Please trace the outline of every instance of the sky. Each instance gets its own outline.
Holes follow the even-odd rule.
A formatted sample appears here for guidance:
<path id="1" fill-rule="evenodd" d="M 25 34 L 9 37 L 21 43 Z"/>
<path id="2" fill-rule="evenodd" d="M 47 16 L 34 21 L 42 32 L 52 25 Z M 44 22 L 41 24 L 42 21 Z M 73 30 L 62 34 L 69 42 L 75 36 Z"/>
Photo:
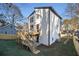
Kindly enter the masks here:
<path id="1" fill-rule="evenodd" d="M 66 19 L 68 17 L 64 15 L 67 13 L 65 13 L 67 5 L 66 3 L 13 3 L 18 7 L 19 7 L 20 10 L 25 19 L 24 23 L 25 22 L 27 22 L 27 17 L 33 12 L 35 7 L 45 7 L 48 6 L 46 7 L 51 6 L 53 8 L 54 8 L 55 11 L 64 19 Z M 1 13 L 3 10 L 2 8 L 2 11 L 0 10 Z"/>
<path id="2" fill-rule="evenodd" d="M 39 7 L 43 6 L 41 7 L 45 6 L 49 6 L 53 7 L 58 14 L 64 19 L 68 18 L 65 16 L 65 13 L 66 9 L 65 11 L 67 4 L 65 3 L 17 3 L 14 5 L 17 5 L 20 9 L 23 15 L 23 16 L 27 18 L 34 10 L 34 7 Z"/>

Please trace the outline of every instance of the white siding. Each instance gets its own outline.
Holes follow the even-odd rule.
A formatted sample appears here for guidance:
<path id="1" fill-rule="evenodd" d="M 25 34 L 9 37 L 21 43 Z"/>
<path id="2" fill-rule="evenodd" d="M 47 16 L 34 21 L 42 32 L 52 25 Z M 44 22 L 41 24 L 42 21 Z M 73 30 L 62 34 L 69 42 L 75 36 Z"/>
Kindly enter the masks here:
<path id="1" fill-rule="evenodd" d="M 55 25 L 54 30 L 55 28 L 54 33 L 55 37 L 54 35 L 55 42 L 57 38 L 58 40 L 58 34 L 57 30 L 59 29 L 57 28 L 58 22 L 58 18 L 59 17 L 55 16 L 55 24 L 54 22 Z"/>
<path id="2" fill-rule="evenodd" d="M 32 16 L 34 17 L 34 21 L 33 26 L 34 24 L 34 29 L 36 32 L 36 25 L 39 24 L 40 26 L 40 32 L 39 43 L 42 44 L 47 45 L 47 47 L 49 42 L 50 44 L 50 45 L 56 41 L 58 38 L 59 40 L 59 35 L 58 37 L 60 30 L 60 21 L 59 17 L 55 15 L 56 14 L 51 11 L 50 10 L 50 15 L 48 15 L 49 11 L 49 9 L 35 9 L 35 12 Z M 37 15 L 38 13 L 40 16 L 40 18 L 38 20 Z M 49 31 L 50 33 L 50 38 L 49 35 Z M 50 28 L 50 32 L 49 29 L 49 27 Z M 31 25 L 30 23 L 29 26 Z M 57 27 L 58 25 L 58 29 Z M 29 21 L 30 21 L 30 20 L 29 19 Z M 49 21 L 50 21 L 50 22 L 49 23 Z M 49 26 L 50 24 L 50 27 Z"/>
<path id="3" fill-rule="evenodd" d="M 34 18 L 35 16 L 34 20 L 35 18 L 35 25 L 34 23 L 35 28 L 34 26 L 35 29 L 33 30 L 37 31 L 36 25 L 39 24 L 40 27 L 41 23 L 40 25 L 41 19 L 41 9 L 35 9 L 35 13 Z M 38 14 L 40 15 L 38 19 L 37 17 L 37 13 Z M 38 11 L 39 11 L 39 12 L 38 13 Z"/>
<path id="4" fill-rule="evenodd" d="M 41 9 L 35 9 L 35 24 L 40 24 L 41 18 Z M 37 19 L 37 15 L 40 15 L 39 19 L 38 17 Z M 38 11 L 39 11 L 39 12 L 38 13 Z"/>
<path id="5" fill-rule="evenodd" d="M 51 10 L 50 12 L 50 45 L 56 41 L 58 39 L 59 39 L 60 26 L 60 21 L 59 17 L 55 15 Z"/>
<path id="6" fill-rule="evenodd" d="M 42 9 L 41 13 L 43 16 L 41 18 L 41 22 L 40 25 L 41 23 L 41 28 L 40 39 L 39 39 L 41 44 L 48 45 L 48 9 Z"/>
<path id="7" fill-rule="evenodd" d="M 33 14 L 29 17 L 28 21 L 29 23 L 28 26 L 29 24 L 29 32 L 33 31 L 35 27 L 34 28 L 35 22 L 35 14 Z M 32 30 L 30 30 L 31 29 L 30 25 L 34 25 L 33 26 Z M 33 22 L 30 22 L 32 19 L 31 18 L 33 17 Z"/>
<path id="8" fill-rule="evenodd" d="M 55 21 L 55 17 L 54 12 L 53 14 L 51 10 L 50 12 L 50 45 L 53 43 L 54 39 L 53 40 L 54 34 L 54 32 L 55 28 L 54 30 L 55 23 L 54 25 Z"/>

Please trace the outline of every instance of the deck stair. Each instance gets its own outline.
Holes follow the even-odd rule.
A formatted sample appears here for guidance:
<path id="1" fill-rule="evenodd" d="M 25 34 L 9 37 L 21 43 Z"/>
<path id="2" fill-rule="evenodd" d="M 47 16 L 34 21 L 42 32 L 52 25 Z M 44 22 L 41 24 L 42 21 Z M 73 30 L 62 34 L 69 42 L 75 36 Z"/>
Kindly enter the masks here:
<path id="1" fill-rule="evenodd" d="M 32 33 L 31 34 L 26 32 L 18 32 L 18 36 L 21 41 L 20 42 L 22 44 L 29 47 L 30 49 L 34 54 L 38 54 L 41 51 L 37 49 L 37 45 L 36 45 L 36 42 L 33 40 L 34 34 L 32 35 Z M 19 42 L 19 41 L 18 41 Z"/>

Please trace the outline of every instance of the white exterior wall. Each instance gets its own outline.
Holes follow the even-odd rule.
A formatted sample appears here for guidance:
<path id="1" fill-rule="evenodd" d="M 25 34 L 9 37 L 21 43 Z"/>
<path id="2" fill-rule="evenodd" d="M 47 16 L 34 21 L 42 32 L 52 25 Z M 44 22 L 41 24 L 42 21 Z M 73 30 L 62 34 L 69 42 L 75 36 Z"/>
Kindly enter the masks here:
<path id="1" fill-rule="evenodd" d="M 2 27 L 0 27 L 0 34 L 16 34 L 16 31 L 15 26 L 14 26 L 10 24 L 7 25 Z M 12 27 L 11 28 L 11 26 L 12 26 Z"/>
<path id="2" fill-rule="evenodd" d="M 54 12 L 53 14 L 51 10 L 50 12 L 50 46 L 52 44 L 55 39 L 53 39 L 54 37 L 54 31 L 55 29 L 54 30 L 55 26 L 54 28 L 55 24 L 55 17 Z"/>
<path id="3" fill-rule="evenodd" d="M 34 21 L 35 19 L 34 23 L 35 27 L 34 26 L 35 31 L 37 31 L 36 26 L 38 23 L 40 27 L 41 23 L 40 25 L 41 19 L 41 18 L 40 16 L 38 20 L 37 18 L 37 14 L 40 14 L 41 17 L 41 9 L 35 9 L 34 18 L 35 16 Z M 39 10 L 40 10 L 40 12 L 36 12 Z"/>
<path id="4" fill-rule="evenodd" d="M 58 39 L 59 39 L 60 26 L 60 21 L 59 17 L 55 15 L 51 10 L 50 12 L 50 45 L 56 41 Z M 58 26 L 58 27 L 57 28 L 57 26 Z"/>
<path id="5" fill-rule="evenodd" d="M 56 27 L 56 32 L 57 34 L 56 39 L 58 39 L 59 41 L 60 37 L 59 38 L 60 30 L 60 20 L 56 15 L 57 19 L 56 24 L 57 22 Z"/>
<path id="6" fill-rule="evenodd" d="M 60 30 L 61 26 L 60 28 L 61 24 L 60 26 L 61 20 L 62 19 L 58 19 L 58 26 L 59 24 L 58 28 L 58 32 L 57 30 L 58 34 L 60 34 Z M 59 37 L 59 39 L 60 39 L 60 38 Z"/>
<path id="7" fill-rule="evenodd" d="M 41 19 L 41 23 L 39 24 L 41 24 L 41 28 L 40 39 L 39 39 L 41 44 L 48 45 L 48 9 L 42 9 L 41 15 L 42 15 Z"/>
<path id="8" fill-rule="evenodd" d="M 49 45 L 48 44 L 48 18 L 47 20 L 48 13 L 48 9 L 45 9 L 45 12 L 44 9 L 35 9 L 36 14 L 40 14 L 40 18 L 38 20 L 35 16 L 35 25 L 39 24 L 40 26 L 40 31 L 39 44 Z M 37 13 L 37 10 L 39 10 L 41 11 Z M 46 16 L 45 17 L 45 15 L 46 15 Z"/>
<path id="9" fill-rule="evenodd" d="M 41 20 L 41 11 L 43 10 L 39 9 L 35 9 L 35 20 L 35 24 L 40 24 Z M 37 20 L 37 16 L 36 15 L 39 14 L 40 16 Z M 39 12 L 38 13 L 38 11 L 39 11 Z"/>
<path id="10" fill-rule="evenodd" d="M 59 40 L 59 35 L 58 37 L 60 30 L 60 21 L 59 17 L 55 15 L 52 11 L 50 11 L 50 15 L 48 15 L 49 11 L 49 9 L 35 9 L 35 12 L 32 16 L 34 17 L 34 21 L 33 26 L 34 24 L 34 29 L 36 32 L 36 25 L 39 24 L 40 26 L 40 31 L 39 44 L 43 44 L 48 46 L 50 42 L 50 45 L 56 41 L 58 38 Z M 40 18 L 38 19 L 37 20 L 36 14 L 40 14 Z M 40 10 L 40 12 L 36 12 L 39 10 Z M 29 26 L 30 28 L 30 23 Z M 58 29 L 57 27 L 58 24 Z M 49 27 L 50 29 L 50 31 L 49 30 Z M 50 32 L 50 35 L 49 34 L 49 32 Z M 48 26 L 50 25 L 50 27 Z M 49 36 L 50 36 L 50 39 L 49 37 Z M 30 17 L 31 17 L 31 16 L 30 15 Z M 30 21 L 29 20 L 29 22 L 30 22 Z M 50 22 L 49 23 L 49 21 L 50 21 Z"/>
<path id="11" fill-rule="evenodd" d="M 29 27 L 29 32 L 31 32 L 32 30 L 30 30 L 30 25 L 35 25 L 35 14 L 32 15 L 29 17 L 29 19 L 28 19 L 28 27 Z M 30 19 L 31 17 L 34 17 L 33 22 L 30 23 Z M 33 30 L 36 30 L 33 28 Z M 35 26 L 34 26 L 35 27 Z"/>

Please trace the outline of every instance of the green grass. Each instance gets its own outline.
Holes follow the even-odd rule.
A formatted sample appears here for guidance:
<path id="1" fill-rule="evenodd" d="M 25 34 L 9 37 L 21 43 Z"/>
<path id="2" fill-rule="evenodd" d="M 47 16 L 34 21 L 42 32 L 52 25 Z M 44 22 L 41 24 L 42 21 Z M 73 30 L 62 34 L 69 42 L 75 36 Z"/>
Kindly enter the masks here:
<path id="1" fill-rule="evenodd" d="M 73 56 L 77 55 L 73 44 L 71 39 L 67 44 L 63 44 L 63 42 L 57 42 L 52 45 L 48 48 L 44 46 L 41 46 L 40 50 L 41 48 L 41 53 L 37 55 L 44 55 L 48 56 L 46 55 L 55 56 Z"/>
<path id="2" fill-rule="evenodd" d="M 9 41 L 5 40 L 0 40 L 0 55 L 3 56 L 7 56 L 5 55 L 10 56 L 14 56 L 27 55 L 31 55 L 31 52 L 22 48 L 21 47 L 17 45 L 16 41 L 12 40 L 7 40 Z"/>
<path id="3" fill-rule="evenodd" d="M 3 56 L 33 56 L 31 55 L 38 56 L 50 56 L 48 55 L 53 56 L 73 56 L 77 55 L 73 44 L 72 40 L 68 40 L 70 41 L 66 44 L 63 44 L 62 40 L 61 42 L 57 42 L 52 45 L 48 47 L 43 45 L 41 45 L 37 48 L 41 51 L 40 53 L 36 55 L 31 52 L 27 49 L 21 48 L 21 46 L 17 44 L 15 40 L 0 40 L 0 55 Z"/>

